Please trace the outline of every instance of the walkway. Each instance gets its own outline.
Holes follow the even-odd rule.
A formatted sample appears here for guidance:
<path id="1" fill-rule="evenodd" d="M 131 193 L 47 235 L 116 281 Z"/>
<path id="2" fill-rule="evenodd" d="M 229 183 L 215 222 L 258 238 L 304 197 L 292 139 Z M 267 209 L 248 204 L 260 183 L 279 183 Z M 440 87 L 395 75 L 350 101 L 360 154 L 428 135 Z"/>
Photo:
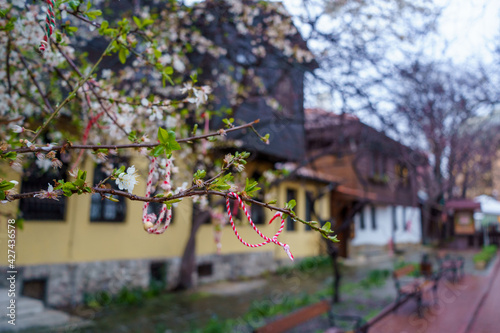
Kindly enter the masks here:
<path id="1" fill-rule="evenodd" d="M 500 262 L 498 262 L 496 271 L 494 271 L 487 293 L 486 293 L 482 303 L 479 307 L 476 315 L 469 328 L 468 333 L 485 333 L 498 332 L 500 325 L 500 275 Z"/>
<path id="2" fill-rule="evenodd" d="M 10 332 L 23 331 L 32 333 L 38 331 L 36 328 L 45 328 L 44 332 L 54 332 L 56 327 L 66 327 L 67 329 L 88 326 L 92 323 L 74 316 L 70 316 L 64 312 L 51 309 L 45 308 L 42 301 L 23 296 L 17 296 L 15 300 L 16 309 L 15 312 L 15 317 L 10 318 L 6 315 L 7 307 L 10 303 L 11 298 L 8 297 L 8 290 L 0 288 L 0 308 L 2 309 L 0 323 L 0 332 Z M 10 324 L 9 321 L 16 324 L 14 325 Z M 15 322 L 11 320 L 15 318 Z"/>
<path id="3" fill-rule="evenodd" d="M 452 284 L 445 280 L 440 281 L 438 292 L 438 301 L 436 305 L 432 305 L 425 309 L 421 319 L 417 316 L 415 300 L 410 299 L 398 308 L 396 312 L 392 312 L 369 329 L 369 333 L 441 333 L 445 332 L 464 333 L 490 333 L 497 332 L 500 325 L 500 316 L 498 310 L 500 306 L 500 260 L 497 259 L 493 268 L 487 276 L 479 276 L 467 275 L 458 283 Z M 430 304 L 433 299 L 430 292 L 424 296 L 424 300 Z"/>

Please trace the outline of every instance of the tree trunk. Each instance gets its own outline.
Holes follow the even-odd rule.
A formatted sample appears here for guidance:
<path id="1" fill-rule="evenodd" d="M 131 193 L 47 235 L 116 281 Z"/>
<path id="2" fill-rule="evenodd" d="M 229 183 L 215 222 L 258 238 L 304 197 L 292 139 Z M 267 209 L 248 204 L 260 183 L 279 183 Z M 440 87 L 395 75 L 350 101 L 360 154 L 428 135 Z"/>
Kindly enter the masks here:
<path id="1" fill-rule="evenodd" d="M 329 240 L 325 240 L 327 243 L 327 251 L 330 257 L 332 262 L 333 274 L 334 277 L 333 282 L 333 291 L 332 300 L 334 304 L 339 303 L 340 301 L 340 290 L 341 274 L 339 269 L 338 260 L 338 249 L 333 242 Z"/>
<path id="2" fill-rule="evenodd" d="M 191 227 L 189 238 L 186 244 L 184 252 L 181 260 L 179 278 L 177 286 L 173 289 L 176 291 L 185 290 L 194 287 L 193 274 L 196 268 L 196 235 L 198 230 L 201 225 L 210 220 L 210 213 L 207 211 L 203 211 L 198 213 L 193 217 Z"/>
<path id="3" fill-rule="evenodd" d="M 464 178 L 462 186 L 462 191 L 461 196 L 464 200 L 466 198 L 467 188 L 467 186 L 469 174 L 467 171 L 465 171 Z"/>

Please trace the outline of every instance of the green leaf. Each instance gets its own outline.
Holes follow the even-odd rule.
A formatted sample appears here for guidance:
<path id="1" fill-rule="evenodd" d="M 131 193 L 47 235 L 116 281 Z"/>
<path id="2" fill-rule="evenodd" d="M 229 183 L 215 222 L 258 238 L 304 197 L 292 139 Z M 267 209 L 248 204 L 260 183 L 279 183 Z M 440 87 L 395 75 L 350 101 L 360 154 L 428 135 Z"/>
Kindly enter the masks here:
<path id="1" fill-rule="evenodd" d="M 173 131 L 168 131 L 169 142 L 171 150 L 180 150 L 181 148 L 180 144 L 176 141 L 175 134 L 175 132 Z"/>
<path id="2" fill-rule="evenodd" d="M 154 157 L 158 157 L 164 153 L 165 151 L 165 146 L 163 145 L 159 145 L 155 147 L 152 154 Z"/>
<path id="3" fill-rule="evenodd" d="M 119 54 L 118 54 L 120 62 L 123 64 L 125 64 L 127 56 L 128 56 L 129 52 L 126 48 L 122 47 L 123 48 L 120 48 Z"/>
<path id="4" fill-rule="evenodd" d="M 140 19 L 135 16 L 133 16 L 133 19 L 136 24 L 140 30 L 142 28 L 142 24 L 140 20 Z"/>
<path id="5" fill-rule="evenodd" d="M 78 179 L 74 181 L 73 184 L 78 188 L 82 187 L 84 184 L 85 183 L 83 179 Z"/>
<path id="6" fill-rule="evenodd" d="M 326 238 L 333 242 L 339 242 L 338 237 L 337 239 L 337 235 L 333 235 L 335 236 L 329 236 Z"/>
<path id="7" fill-rule="evenodd" d="M 17 153 L 15 152 L 8 152 L 10 153 L 6 153 L 2 155 L 2 158 L 14 160 L 17 158 Z"/>
<path id="8" fill-rule="evenodd" d="M 91 10 L 93 11 L 88 11 L 85 13 L 90 20 L 95 20 L 97 16 L 101 16 L 102 15 L 102 11 L 100 10 Z"/>
<path id="9" fill-rule="evenodd" d="M 267 204 L 272 205 L 276 204 L 278 202 L 276 201 L 278 200 L 274 199 L 268 202 L 267 203 Z"/>
<path id="10" fill-rule="evenodd" d="M 68 3 L 68 4 L 73 11 L 77 11 L 78 7 L 79 7 L 80 1 L 78 0 L 70 0 Z"/>
<path id="11" fill-rule="evenodd" d="M 128 137 L 129 140 L 133 142 L 136 142 L 137 140 L 137 133 L 134 129 L 134 131 L 131 131 Z"/>
<path id="12" fill-rule="evenodd" d="M 329 233 L 330 231 L 331 233 L 331 224 L 330 222 L 326 222 L 322 227 L 321 230 L 325 230 L 324 231 Z"/>
<path id="13" fill-rule="evenodd" d="M 217 190 L 221 191 L 228 190 L 231 188 L 231 185 L 227 183 L 231 181 L 232 181 L 233 177 L 232 174 L 228 173 L 223 176 L 218 178 L 215 183 L 212 183 L 209 187 L 209 189 Z"/>
<path id="14" fill-rule="evenodd" d="M 197 170 L 195 174 L 193 175 L 194 179 L 203 179 L 206 175 L 206 171 L 204 170 Z"/>
<path id="15" fill-rule="evenodd" d="M 125 166 L 123 165 L 117 170 L 115 169 L 114 173 L 113 171 L 113 176 L 118 177 L 122 172 L 123 174 L 125 170 Z"/>
<path id="16" fill-rule="evenodd" d="M 147 19 L 144 19 L 142 23 L 142 27 L 145 27 L 154 23 L 154 20 L 146 18 Z"/>
<path id="17" fill-rule="evenodd" d="M 182 199 L 178 198 L 180 199 L 174 199 L 170 201 L 168 201 L 168 205 L 169 204 L 177 203 L 182 201 Z"/>
<path id="18" fill-rule="evenodd" d="M 158 140 L 163 144 L 168 144 L 169 142 L 169 135 L 168 131 L 164 129 L 161 127 L 159 127 L 158 132 Z"/>
<path id="19" fill-rule="evenodd" d="M 0 184 L 0 191 L 4 191 L 12 189 L 14 186 L 15 188 L 15 184 L 8 181 L 2 181 Z"/>
<path id="20" fill-rule="evenodd" d="M 84 181 L 86 180 L 87 172 L 85 171 L 83 171 L 79 169 L 78 172 L 77 179 L 80 179 Z"/>
<path id="21" fill-rule="evenodd" d="M 289 201 L 286 205 L 287 208 L 291 210 L 296 206 L 296 201 L 293 199 Z"/>
<path id="22" fill-rule="evenodd" d="M 174 70 L 171 66 L 167 66 L 166 68 L 165 66 L 164 73 L 167 75 L 172 75 L 174 72 Z"/>
<path id="23" fill-rule="evenodd" d="M 251 197 L 255 194 L 253 193 L 261 189 L 260 187 L 257 187 L 258 183 L 257 181 L 250 182 L 250 181 L 247 177 L 246 181 L 245 190 L 244 190 L 247 195 L 247 196 Z"/>

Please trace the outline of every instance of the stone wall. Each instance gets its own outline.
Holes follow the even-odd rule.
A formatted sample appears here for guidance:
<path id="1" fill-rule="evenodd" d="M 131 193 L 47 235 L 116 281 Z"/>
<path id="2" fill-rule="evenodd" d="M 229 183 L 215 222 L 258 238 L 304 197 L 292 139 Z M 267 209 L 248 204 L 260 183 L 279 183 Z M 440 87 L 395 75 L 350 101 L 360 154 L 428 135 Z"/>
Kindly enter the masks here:
<path id="1" fill-rule="evenodd" d="M 99 291 L 107 291 L 114 294 L 124 288 L 148 288 L 151 278 L 151 264 L 165 264 L 165 281 L 167 289 L 175 286 L 178 278 L 180 258 L 154 259 L 109 261 L 27 266 L 19 267 L 17 284 L 22 294 L 22 287 L 24 282 L 36 280 L 46 280 L 44 302 L 49 306 L 58 307 L 72 306 L 83 302 L 85 293 L 94 294 Z M 206 283 L 223 280 L 258 276 L 268 271 L 274 271 L 277 265 L 272 252 L 254 252 L 237 254 L 200 256 L 197 260 L 198 265 L 204 265 L 209 268 L 208 274 L 198 277 L 198 271 L 194 273 L 196 283 Z M 5 284 L 6 278 L 1 278 L 0 287 Z M 1 269 L 5 272 L 6 268 Z"/>

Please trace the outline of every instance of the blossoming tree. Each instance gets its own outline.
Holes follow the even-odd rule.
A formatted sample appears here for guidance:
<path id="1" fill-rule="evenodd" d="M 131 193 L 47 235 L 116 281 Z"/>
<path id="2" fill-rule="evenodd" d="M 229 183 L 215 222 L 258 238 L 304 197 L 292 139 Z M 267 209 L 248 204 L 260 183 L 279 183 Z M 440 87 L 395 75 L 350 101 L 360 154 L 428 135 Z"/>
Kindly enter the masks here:
<path id="1" fill-rule="evenodd" d="M 216 112 L 209 108 L 213 100 L 212 89 L 223 86 L 226 98 L 233 107 L 259 85 L 259 76 L 248 73 L 249 80 L 239 82 L 225 72 L 204 75 L 193 60 L 198 55 L 208 54 L 216 59 L 228 51 L 202 36 L 196 24 L 200 20 L 210 22 L 216 18 L 205 11 L 205 3 L 191 8 L 172 1 L 159 8 L 154 0 L 149 6 L 135 7 L 132 13 L 120 8 L 121 3 L 112 4 L 119 11 L 107 13 L 93 6 L 101 4 L 104 9 L 109 1 L 47 0 L 44 4 L 1 0 L 0 23 L 1 63 L 0 78 L 0 156 L 3 168 L 7 165 L 21 173 L 28 158 L 45 168 L 61 168 L 64 161 L 70 164 L 66 180 L 60 179 L 36 191 L 16 194 L 17 182 L 7 179 L 0 179 L 0 200 L 4 203 L 32 197 L 42 200 L 56 200 L 78 194 L 99 194 L 103 199 L 112 200 L 121 197 L 144 202 L 142 225 L 149 234 L 162 234 L 167 228 L 171 218 L 171 207 L 184 198 L 201 200 L 209 194 L 237 200 L 243 209 L 246 201 L 273 210 L 282 222 L 279 232 L 271 238 L 262 234 L 246 215 L 264 241 L 262 245 L 273 243 L 282 246 L 292 260 L 289 246 L 277 241 L 285 214 L 317 231 L 335 242 L 329 223 L 322 227 L 313 221 L 302 220 L 293 212 L 294 202 L 289 202 L 284 208 L 275 206 L 273 202 L 260 202 L 252 198 L 258 188 L 256 182 L 244 178 L 240 184 L 233 176 L 243 170 L 250 153 L 234 152 L 217 161 L 207 153 L 214 142 L 226 140 L 227 133 L 249 128 L 265 143 L 269 143 L 269 135 L 262 136 L 253 128 L 258 120 L 241 124 L 231 118 L 224 119 L 224 128 L 210 130 L 209 121 Z M 238 33 L 259 35 L 262 39 L 254 45 L 251 52 L 257 58 L 264 57 L 270 45 L 297 63 L 311 60 L 312 56 L 307 49 L 297 47 L 289 40 L 296 32 L 280 6 L 273 4 L 244 5 L 240 2 L 221 2 L 236 19 Z M 131 151 L 147 160 L 150 165 L 147 181 L 147 191 L 144 196 L 134 193 L 138 172 L 134 165 L 114 167 L 109 155 L 129 155 Z M 87 172 L 80 169 L 84 157 L 106 164 L 107 176 L 94 184 L 87 180 Z M 175 156 L 183 161 L 182 167 L 191 172 L 191 184 L 174 184 L 170 176 L 180 168 L 173 165 Z M 149 203 L 160 203 L 162 207 L 159 212 L 150 212 Z M 259 17 L 265 17 L 265 25 L 253 23 Z M 107 186 L 113 181 L 119 189 Z M 244 243 L 233 226 L 239 240 Z M 155 188 L 162 189 L 154 195 Z"/>

